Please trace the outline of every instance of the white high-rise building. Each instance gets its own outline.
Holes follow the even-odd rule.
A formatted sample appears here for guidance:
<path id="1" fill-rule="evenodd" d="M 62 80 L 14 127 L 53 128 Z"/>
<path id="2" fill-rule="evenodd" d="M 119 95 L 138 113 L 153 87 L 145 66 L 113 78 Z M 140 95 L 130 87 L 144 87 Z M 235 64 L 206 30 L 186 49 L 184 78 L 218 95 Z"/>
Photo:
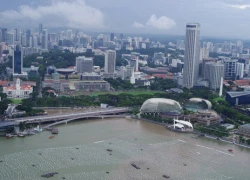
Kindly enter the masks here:
<path id="1" fill-rule="evenodd" d="M 43 29 L 42 36 L 42 48 L 44 49 L 48 49 L 48 33 L 47 29 Z"/>
<path id="2" fill-rule="evenodd" d="M 184 65 L 183 85 L 183 87 L 190 88 L 192 88 L 197 81 L 199 72 L 199 66 L 200 42 L 200 24 L 198 23 L 188 23 L 186 26 L 186 33 L 185 46 Z"/>
<path id="3" fill-rule="evenodd" d="M 105 54 L 105 68 L 104 66 L 105 73 L 109 73 L 111 74 L 115 72 L 116 58 L 116 51 L 112 50 L 107 50 Z"/>
<path id="4" fill-rule="evenodd" d="M 240 62 L 236 63 L 236 78 L 243 78 L 244 74 L 244 64 L 242 63 L 238 63 Z"/>

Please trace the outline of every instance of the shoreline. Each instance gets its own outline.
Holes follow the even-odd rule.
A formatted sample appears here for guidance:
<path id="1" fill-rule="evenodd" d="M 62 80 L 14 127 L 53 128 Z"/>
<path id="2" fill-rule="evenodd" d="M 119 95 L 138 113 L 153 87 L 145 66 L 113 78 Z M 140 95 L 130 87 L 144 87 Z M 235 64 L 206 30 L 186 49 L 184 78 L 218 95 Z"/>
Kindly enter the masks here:
<path id="1" fill-rule="evenodd" d="M 231 141 L 227 140 L 225 140 L 219 137 L 213 136 L 206 134 L 202 133 L 200 134 L 204 134 L 203 138 L 204 137 L 210 139 L 219 141 L 235 145 L 241 147 L 242 147 L 250 149 L 250 146 L 249 145 L 241 144 Z M 166 123 L 155 122 L 155 121 L 142 118 L 138 118 L 131 116 L 132 119 L 145 121 L 151 123 L 160 125 L 165 127 L 166 125 Z M 195 134 L 195 135 L 199 134 L 199 132 L 195 131 L 191 132 L 187 132 L 190 133 Z M 166 129 L 170 131 L 172 130 Z M 171 131 L 174 132 L 176 131 Z M 177 131 L 176 133 L 178 133 Z"/>

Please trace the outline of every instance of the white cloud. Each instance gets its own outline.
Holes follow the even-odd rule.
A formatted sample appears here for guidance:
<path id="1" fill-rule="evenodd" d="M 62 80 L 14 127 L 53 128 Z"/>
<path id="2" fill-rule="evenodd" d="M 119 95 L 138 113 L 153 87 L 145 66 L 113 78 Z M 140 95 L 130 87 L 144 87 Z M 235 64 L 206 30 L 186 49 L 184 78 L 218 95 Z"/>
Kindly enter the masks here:
<path id="1" fill-rule="evenodd" d="M 34 7 L 27 5 L 20 6 L 17 10 L 9 10 L 0 12 L 0 23 L 2 24 L 9 25 L 15 23 L 14 26 L 19 26 L 23 27 L 28 26 L 37 26 L 38 23 L 43 23 L 47 27 L 64 27 L 85 29 L 102 28 L 104 27 L 104 17 L 103 13 L 99 10 L 88 5 L 82 0 L 73 0 L 69 1 L 61 0 L 52 0 L 52 2 L 46 5 L 41 5 Z"/>
<path id="2" fill-rule="evenodd" d="M 137 28 L 148 27 L 154 28 L 160 30 L 167 30 L 172 28 L 176 26 L 176 22 L 172 19 L 167 17 L 168 16 L 162 16 L 158 18 L 157 17 L 155 14 L 152 14 L 150 18 L 149 18 L 145 24 L 145 25 L 141 23 L 135 22 L 134 22 L 133 26 Z"/>
<path id="3" fill-rule="evenodd" d="M 157 17 L 154 13 L 153 16 L 152 14 L 150 18 L 146 23 L 146 25 L 151 26 L 157 29 L 163 30 L 167 30 L 173 28 L 175 25 L 176 27 L 176 22 L 172 19 L 169 18 L 165 16 L 162 16 L 158 18 Z"/>
<path id="4" fill-rule="evenodd" d="M 228 6 L 233 8 L 244 9 L 242 10 L 249 8 L 250 8 L 250 4 L 238 5 L 240 4 L 229 4 Z"/>
<path id="5" fill-rule="evenodd" d="M 142 23 L 134 22 L 133 25 L 135 28 L 143 28 L 144 26 Z"/>

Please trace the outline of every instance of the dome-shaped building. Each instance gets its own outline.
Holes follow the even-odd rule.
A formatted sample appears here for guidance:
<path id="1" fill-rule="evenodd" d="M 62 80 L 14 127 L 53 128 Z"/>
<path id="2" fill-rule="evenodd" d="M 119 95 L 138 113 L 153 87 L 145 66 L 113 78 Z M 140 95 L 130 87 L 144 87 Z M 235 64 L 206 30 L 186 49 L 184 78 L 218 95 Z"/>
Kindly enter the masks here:
<path id="1" fill-rule="evenodd" d="M 178 102 L 170 99 L 160 98 L 153 98 L 145 101 L 141 107 L 140 112 L 143 114 L 156 114 L 174 115 L 180 115 L 182 112 L 182 108 Z"/>
<path id="2" fill-rule="evenodd" d="M 205 99 L 199 98 L 191 98 L 185 106 L 186 109 L 192 111 L 196 111 L 194 112 L 201 110 L 209 110 L 213 107 L 212 106 L 211 102 Z"/>

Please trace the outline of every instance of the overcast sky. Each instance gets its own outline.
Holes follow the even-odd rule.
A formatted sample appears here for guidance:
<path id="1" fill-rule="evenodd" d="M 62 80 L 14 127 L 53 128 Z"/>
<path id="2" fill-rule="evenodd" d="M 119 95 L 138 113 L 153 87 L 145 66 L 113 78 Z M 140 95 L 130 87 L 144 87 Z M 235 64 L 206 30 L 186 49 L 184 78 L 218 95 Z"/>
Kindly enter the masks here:
<path id="1" fill-rule="evenodd" d="M 98 31 L 132 33 L 142 33 L 185 35 L 185 24 L 188 22 L 199 22 L 201 25 L 201 36 L 207 36 L 241 38 L 250 39 L 250 0 L 10 0 L 0 4 L 0 27 L 37 28 L 39 23 L 43 23 L 45 28 L 56 27 L 78 28 L 81 29 Z"/>

